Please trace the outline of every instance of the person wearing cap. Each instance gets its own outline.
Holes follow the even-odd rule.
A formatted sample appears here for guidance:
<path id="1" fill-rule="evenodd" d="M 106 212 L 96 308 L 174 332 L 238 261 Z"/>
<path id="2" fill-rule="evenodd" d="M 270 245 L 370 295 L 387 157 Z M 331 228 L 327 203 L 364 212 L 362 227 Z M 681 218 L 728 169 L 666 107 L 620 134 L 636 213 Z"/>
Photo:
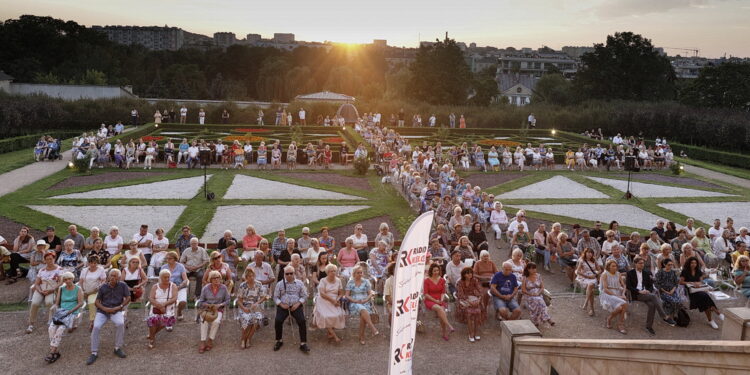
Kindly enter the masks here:
<path id="1" fill-rule="evenodd" d="M 121 270 L 114 268 L 109 271 L 107 282 L 102 285 L 99 289 L 95 303 L 97 310 L 91 334 L 91 354 L 87 360 L 86 365 L 92 365 L 98 358 L 98 352 L 100 340 L 100 333 L 101 329 L 107 321 L 111 321 L 115 326 L 115 343 L 114 354 L 120 358 L 126 358 L 126 354 L 122 349 L 124 345 L 125 325 L 124 315 L 123 311 L 130 302 L 130 291 L 126 283 L 121 280 Z"/>
<path id="2" fill-rule="evenodd" d="M 295 279 L 295 269 L 289 265 L 283 268 L 283 279 L 276 284 L 274 294 L 274 301 L 277 307 L 275 322 L 275 336 L 276 342 L 273 349 L 277 352 L 282 346 L 283 325 L 289 314 L 297 322 L 301 343 L 299 348 L 302 352 L 307 354 L 310 350 L 306 342 L 307 335 L 306 322 L 304 311 L 304 306 L 308 296 L 306 286 L 299 280 Z"/>
<path id="3" fill-rule="evenodd" d="M 66 311 L 67 315 L 62 319 L 57 321 L 53 320 L 50 324 L 48 330 L 50 342 L 50 351 L 45 360 L 49 363 L 53 363 L 61 356 L 58 350 L 63 336 L 66 330 L 70 332 L 76 329 L 77 321 L 76 317 L 79 309 L 83 306 L 84 300 L 83 292 L 79 286 L 74 283 L 75 275 L 70 272 L 66 272 L 61 275 L 63 284 L 57 291 L 55 299 L 55 306 L 57 306 L 57 311 Z"/>
<path id="4" fill-rule="evenodd" d="M 68 230 L 69 234 L 62 240 L 64 241 L 70 239 L 74 241 L 74 248 L 79 250 L 84 249 L 85 241 L 85 237 L 77 231 L 77 225 L 69 225 Z"/>
<path id="5" fill-rule="evenodd" d="M 304 255 L 311 246 L 312 238 L 310 235 L 310 229 L 307 227 L 303 227 L 302 230 L 302 237 L 300 237 L 297 241 L 297 246 Z"/>
<path id="6" fill-rule="evenodd" d="M 41 239 L 36 242 L 36 249 L 32 251 L 29 260 L 29 269 L 27 277 L 32 283 L 35 281 L 37 273 L 41 269 L 45 266 L 44 259 L 44 255 L 49 251 L 50 245 L 43 239 Z"/>
<path id="7" fill-rule="evenodd" d="M 44 267 L 39 270 L 35 281 L 32 287 L 32 294 L 29 318 L 29 325 L 25 333 L 32 333 L 37 319 L 38 309 L 43 302 L 48 308 L 48 314 L 52 312 L 49 309 L 55 302 L 55 293 L 61 282 L 62 269 L 55 263 L 55 254 L 52 252 L 46 252 L 44 256 Z"/>
<path id="8" fill-rule="evenodd" d="M 231 268 L 225 261 L 224 263 L 220 252 L 215 251 L 210 254 L 210 261 L 206 271 L 204 274 L 203 283 L 204 285 L 208 284 L 210 274 L 214 271 L 218 272 L 222 278 L 222 283 L 226 286 L 230 293 L 232 292 L 234 283 L 232 278 L 233 273 Z"/>
<path id="9" fill-rule="evenodd" d="M 47 226 L 46 229 L 46 236 L 42 238 L 48 245 L 49 243 L 49 249 L 54 250 L 56 254 L 59 254 L 62 249 L 62 244 L 61 240 L 55 233 L 55 226 Z"/>
<path id="10" fill-rule="evenodd" d="M 199 353 L 211 350 L 222 320 L 224 308 L 230 303 L 230 293 L 226 286 L 222 282 L 222 274 L 218 271 L 209 271 L 207 279 L 209 283 L 202 288 L 199 299 L 198 307 L 201 311 L 199 316 L 201 343 L 199 347 Z"/>

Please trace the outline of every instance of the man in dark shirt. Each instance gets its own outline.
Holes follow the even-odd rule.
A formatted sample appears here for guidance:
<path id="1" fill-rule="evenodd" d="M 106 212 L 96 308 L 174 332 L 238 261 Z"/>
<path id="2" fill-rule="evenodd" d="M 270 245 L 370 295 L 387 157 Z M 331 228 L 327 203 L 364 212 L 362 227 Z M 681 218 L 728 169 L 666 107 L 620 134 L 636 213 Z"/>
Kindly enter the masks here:
<path id="1" fill-rule="evenodd" d="M 665 242 L 667 242 L 665 239 L 665 232 L 664 221 L 660 219 L 656 222 L 656 227 L 652 228 L 652 231 L 656 232 L 661 240 Z"/>
<path id="2" fill-rule="evenodd" d="M 55 233 L 55 226 L 48 226 L 46 229 L 46 235 L 43 239 L 49 246 L 49 251 L 54 251 L 58 256 L 60 252 L 62 248 L 61 240 Z M 83 249 L 78 249 L 81 250 Z"/>
<path id="3" fill-rule="evenodd" d="M 125 324 L 124 310 L 130 301 L 130 292 L 128 286 L 124 282 L 120 281 L 121 273 L 118 269 L 109 270 L 107 282 L 100 287 L 98 291 L 95 303 L 97 310 L 91 334 L 91 354 L 86 363 L 87 365 L 91 365 L 97 360 L 100 337 L 100 330 L 105 323 L 110 320 L 115 324 L 116 329 L 114 354 L 121 358 L 127 358 L 122 348 L 124 344 Z"/>
<path id="4" fill-rule="evenodd" d="M 77 231 L 77 225 L 71 225 L 68 227 L 69 235 L 64 238 L 63 241 L 70 239 L 74 241 L 74 248 L 80 251 L 84 251 L 85 237 Z"/>
<path id="5" fill-rule="evenodd" d="M 645 330 L 650 334 L 654 336 L 653 324 L 654 316 L 656 311 L 664 321 L 672 327 L 677 323 L 666 315 L 659 299 L 654 292 L 653 288 L 652 275 L 648 270 L 644 270 L 645 260 L 637 255 L 634 260 L 634 268 L 626 273 L 626 287 L 630 292 L 632 301 L 639 301 L 645 303 L 648 307 L 647 317 Z"/>
<path id="6" fill-rule="evenodd" d="M 600 221 L 596 221 L 595 224 L 595 228 L 589 231 L 590 236 L 594 238 L 599 242 L 600 246 L 601 246 L 606 238 L 605 237 L 605 232 L 602 228 L 602 224 Z"/>
<path id="7" fill-rule="evenodd" d="M 178 254 L 182 254 L 182 253 L 186 248 L 190 247 L 190 240 L 196 235 L 191 234 L 191 228 L 186 225 L 181 228 L 182 234 L 176 239 L 175 246 L 179 251 Z"/>

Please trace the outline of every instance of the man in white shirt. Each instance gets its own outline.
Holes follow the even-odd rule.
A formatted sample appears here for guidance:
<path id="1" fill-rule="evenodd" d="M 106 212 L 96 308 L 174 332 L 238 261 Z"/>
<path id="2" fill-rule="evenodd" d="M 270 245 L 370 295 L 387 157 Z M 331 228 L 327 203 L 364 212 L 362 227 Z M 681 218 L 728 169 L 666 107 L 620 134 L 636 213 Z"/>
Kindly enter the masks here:
<path id="1" fill-rule="evenodd" d="M 121 135 L 124 130 L 124 126 L 121 122 L 117 121 L 119 122 L 115 125 L 115 135 Z"/>
<path id="2" fill-rule="evenodd" d="M 188 112 L 187 108 L 183 105 L 180 109 L 180 124 L 184 124 L 186 123 L 187 113 Z"/>
<path id="3" fill-rule="evenodd" d="M 133 126 L 137 125 L 138 116 L 138 112 L 135 108 L 131 110 L 131 123 Z"/>
<path id="4" fill-rule="evenodd" d="M 199 157 L 199 149 L 196 142 L 194 140 L 192 144 L 188 149 L 187 168 L 195 168 L 199 163 L 200 162 Z"/>
<path id="5" fill-rule="evenodd" d="M 429 119 L 429 126 L 431 127 L 435 127 L 436 123 L 436 116 L 433 114 L 432 114 Z"/>
<path id="6" fill-rule="evenodd" d="M 721 222 L 719 219 L 715 219 L 713 225 L 708 231 L 709 238 L 713 241 L 717 238 L 721 238 L 724 230 L 721 227 Z"/>
<path id="7" fill-rule="evenodd" d="M 456 287 L 457 283 L 461 278 L 461 270 L 467 266 L 461 261 L 461 255 L 460 251 L 454 250 L 451 254 L 451 261 L 447 263 L 446 268 L 446 276 L 448 283 L 448 288 L 451 295 L 456 292 Z"/>
<path id="8" fill-rule="evenodd" d="M 523 210 L 519 210 L 516 215 L 515 219 L 508 225 L 507 235 L 508 239 L 512 239 L 515 234 L 518 230 L 518 226 L 523 226 L 525 231 L 525 232 L 529 232 L 529 227 L 525 220 L 525 213 Z"/>
<path id="9" fill-rule="evenodd" d="M 619 132 L 615 137 L 614 136 L 612 141 L 614 143 L 612 144 L 619 145 L 623 143 L 623 140 Z"/>
<path id="10" fill-rule="evenodd" d="M 247 141 L 243 147 L 244 157 L 245 164 L 247 165 L 252 163 L 252 154 L 253 148 L 251 143 Z"/>
<path id="11" fill-rule="evenodd" d="M 264 253 L 261 251 L 255 251 L 253 255 L 253 262 L 248 265 L 248 267 L 251 267 L 255 273 L 255 280 L 260 283 L 270 291 L 271 285 L 274 280 L 274 273 L 270 265 L 266 262 L 264 262 Z"/>
<path id="12" fill-rule="evenodd" d="M 304 109 L 305 108 L 300 108 L 298 115 L 299 117 L 299 121 L 300 125 L 306 125 L 306 113 Z"/>
<path id="13" fill-rule="evenodd" d="M 148 225 L 144 224 L 140 226 L 140 231 L 134 235 L 132 239 L 137 242 L 137 247 L 143 254 L 148 264 L 150 264 L 152 253 L 152 248 L 151 250 L 153 239 L 154 239 L 152 234 L 148 232 Z M 141 265 L 142 267 L 147 265 Z"/>
<path id="14" fill-rule="evenodd" d="M 531 113 L 528 117 L 528 123 L 529 127 L 534 128 L 536 125 L 536 119 L 533 113 Z"/>

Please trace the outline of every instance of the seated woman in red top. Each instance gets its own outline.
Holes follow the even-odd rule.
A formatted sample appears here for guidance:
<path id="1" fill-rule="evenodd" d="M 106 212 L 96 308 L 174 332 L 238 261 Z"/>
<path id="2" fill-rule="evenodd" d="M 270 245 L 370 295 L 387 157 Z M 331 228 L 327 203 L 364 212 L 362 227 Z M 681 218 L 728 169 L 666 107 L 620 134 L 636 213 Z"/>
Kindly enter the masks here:
<path id="1" fill-rule="evenodd" d="M 446 291 L 446 286 L 445 279 L 441 276 L 442 272 L 439 265 L 433 263 L 429 268 L 428 273 L 429 277 L 424 280 L 424 302 L 427 309 L 435 312 L 440 322 L 442 333 L 443 340 L 449 341 L 448 334 L 455 331 L 448 321 L 446 311 L 448 304 L 442 298 Z"/>

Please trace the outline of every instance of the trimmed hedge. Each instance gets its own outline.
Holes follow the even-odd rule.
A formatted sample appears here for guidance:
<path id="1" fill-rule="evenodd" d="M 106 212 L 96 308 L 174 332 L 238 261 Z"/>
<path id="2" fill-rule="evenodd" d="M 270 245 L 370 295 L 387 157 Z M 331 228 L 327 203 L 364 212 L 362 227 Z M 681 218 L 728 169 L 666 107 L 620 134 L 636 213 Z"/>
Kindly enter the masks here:
<path id="1" fill-rule="evenodd" d="M 688 158 L 693 159 L 711 162 L 747 169 L 750 167 L 750 155 L 713 150 L 700 147 L 671 142 L 670 145 L 676 157 L 679 156 L 681 151 L 683 151 L 687 154 Z"/>
<path id="2" fill-rule="evenodd" d="M 49 135 L 57 139 L 66 139 L 81 133 L 77 131 L 55 131 L 57 132 L 44 133 L 40 133 L 23 136 L 8 138 L 0 140 L 0 154 L 25 149 L 32 149 L 43 135 Z"/>

